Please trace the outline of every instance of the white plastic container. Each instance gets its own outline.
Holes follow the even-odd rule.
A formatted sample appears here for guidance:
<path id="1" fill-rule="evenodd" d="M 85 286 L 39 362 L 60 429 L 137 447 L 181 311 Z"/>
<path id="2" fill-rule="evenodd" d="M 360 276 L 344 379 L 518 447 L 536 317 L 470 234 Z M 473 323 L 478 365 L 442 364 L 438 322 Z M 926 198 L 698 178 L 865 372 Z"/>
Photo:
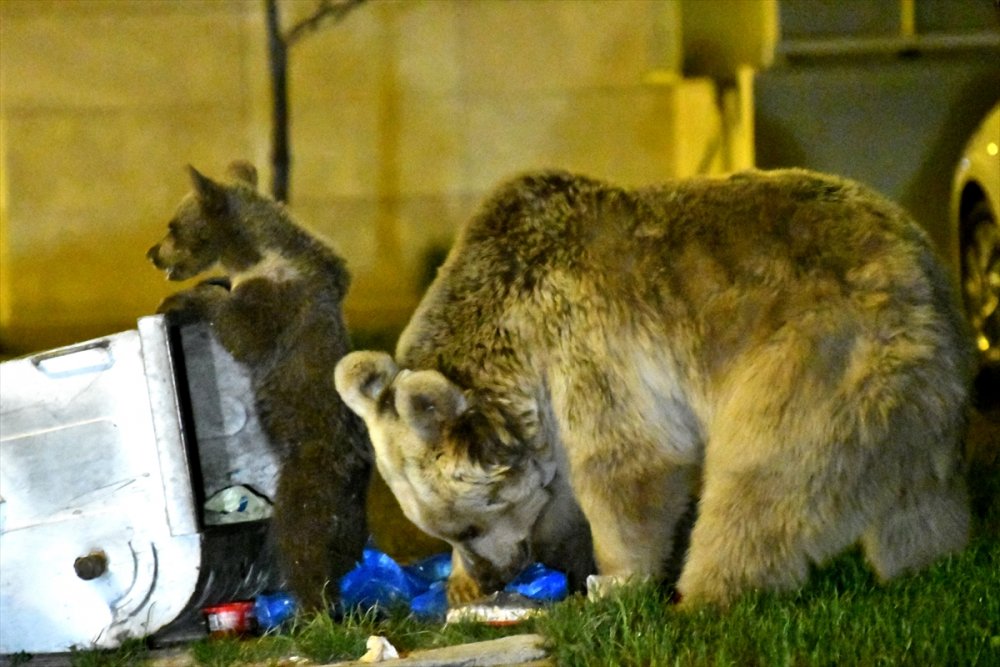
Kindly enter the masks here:
<path id="1" fill-rule="evenodd" d="M 115 647 L 125 638 L 152 635 L 172 625 L 190 630 L 203 605 L 252 596 L 268 585 L 274 569 L 264 547 L 267 521 L 205 528 L 201 504 L 207 496 L 230 484 L 245 484 L 268 496 L 273 493 L 275 461 L 255 419 L 247 375 L 207 332 L 207 327 L 171 330 L 161 316 L 141 317 L 136 329 L 0 364 L 0 653 L 46 653 L 78 648 Z"/>

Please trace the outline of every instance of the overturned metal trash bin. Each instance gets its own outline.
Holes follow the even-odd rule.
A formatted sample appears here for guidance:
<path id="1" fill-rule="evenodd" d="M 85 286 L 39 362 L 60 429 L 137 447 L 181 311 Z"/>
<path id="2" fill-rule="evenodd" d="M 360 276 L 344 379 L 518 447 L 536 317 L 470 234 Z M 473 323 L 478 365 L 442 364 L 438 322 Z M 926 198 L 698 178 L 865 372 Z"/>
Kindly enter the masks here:
<path id="1" fill-rule="evenodd" d="M 257 422 L 247 372 L 223 350 L 204 324 L 172 329 L 161 315 L 141 318 L 136 329 L 0 364 L 0 654 L 61 652 L 73 648 L 113 648 L 129 637 L 189 638 L 203 632 L 202 606 L 251 597 L 275 584 L 276 576 L 268 519 L 213 525 L 205 521 L 204 500 L 227 486 L 241 484 L 273 498 L 277 461 Z"/>

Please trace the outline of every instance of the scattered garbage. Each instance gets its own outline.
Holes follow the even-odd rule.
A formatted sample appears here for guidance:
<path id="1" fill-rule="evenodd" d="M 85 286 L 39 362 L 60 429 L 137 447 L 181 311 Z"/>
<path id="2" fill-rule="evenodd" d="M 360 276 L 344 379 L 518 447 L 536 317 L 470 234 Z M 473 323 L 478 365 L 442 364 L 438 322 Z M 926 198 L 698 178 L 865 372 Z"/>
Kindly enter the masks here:
<path id="1" fill-rule="evenodd" d="M 294 616 L 296 609 L 296 599 L 289 593 L 279 592 L 259 595 L 252 600 L 233 601 L 205 607 L 201 610 L 205 616 L 210 636 L 215 637 L 238 635 L 261 634 L 278 628 L 286 621 Z"/>
<path id="2" fill-rule="evenodd" d="M 205 524 L 210 525 L 215 525 L 253 521 L 267 518 L 273 513 L 270 501 L 264 496 L 243 485 L 235 485 L 223 489 L 211 496 L 204 504 L 205 514 Z"/>
<path id="3" fill-rule="evenodd" d="M 547 602 L 551 602 L 564 599 L 568 593 L 568 581 L 565 573 L 551 569 L 539 563 L 535 563 L 524 570 L 512 581 L 506 587 L 506 591 L 519 594 L 531 600 Z"/>
<path id="4" fill-rule="evenodd" d="M 440 553 L 423 559 L 411 565 L 405 566 L 405 571 L 411 575 L 416 577 L 428 583 L 432 583 L 446 580 L 451 573 L 452 563 L 452 557 L 450 553 Z"/>
<path id="5" fill-rule="evenodd" d="M 451 571 L 451 557 L 448 553 L 435 555 L 408 566 L 402 566 L 386 554 L 372 547 L 363 550 L 362 559 L 354 569 L 344 575 L 340 583 L 341 603 L 346 608 L 369 609 L 375 607 L 387 609 L 406 607 L 417 617 L 427 620 L 446 620 L 448 610 L 446 583 Z M 519 599 L 539 603 L 558 601 L 566 597 L 568 586 L 565 574 L 537 563 L 528 567 L 505 588 L 506 593 L 517 595 Z M 507 596 L 506 601 L 516 600 Z M 496 601 L 487 603 L 496 606 Z"/>
<path id="6" fill-rule="evenodd" d="M 355 568 L 344 575 L 340 583 L 341 603 L 346 608 L 365 608 L 380 607 L 388 609 L 409 605 L 414 597 L 424 593 L 432 583 L 412 570 L 408 572 L 387 554 L 372 548 L 364 548 L 361 560 Z"/>
<path id="7" fill-rule="evenodd" d="M 534 615 L 541 613 L 543 606 L 541 602 L 531 599 L 520 593 L 505 590 L 493 594 L 484 600 L 460 606 L 449 610 L 446 616 L 446 622 L 451 623 L 467 621 L 478 622 L 494 626 L 504 626 L 516 624 Z"/>
<path id="8" fill-rule="evenodd" d="M 215 637 L 249 634 L 253 627 L 253 613 L 254 603 L 250 601 L 235 601 L 207 607 L 203 609 L 207 622 L 210 636 Z"/>
<path id="9" fill-rule="evenodd" d="M 367 652 L 359 658 L 359 662 L 369 663 L 380 662 L 399 658 L 398 650 L 384 637 L 377 635 L 373 635 L 368 638 L 366 644 Z"/>
<path id="10" fill-rule="evenodd" d="M 293 617 L 296 611 L 296 600 L 291 594 L 283 592 L 268 594 L 262 594 L 255 597 L 253 612 L 258 628 L 262 632 L 274 630 Z"/>
<path id="11" fill-rule="evenodd" d="M 402 566 L 385 553 L 369 546 L 363 550 L 362 560 L 340 580 L 341 605 L 346 609 L 406 608 L 417 617 L 429 621 L 447 621 L 471 620 L 496 625 L 505 625 L 518 622 L 541 611 L 545 604 L 566 598 L 568 591 L 566 574 L 536 563 L 523 570 L 504 590 L 475 603 L 449 610 L 446 590 L 448 577 L 451 572 L 451 555 L 447 553 L 434 555 L 408 566 Z M 269 632 L 279 628 L 296 614 L 296 600 L 291 594 L 282 592 L 257 595 L 252 601 L 235 601 L 203 608 L 211 637 Z M 379 645 L 374 635 L 369 641 L 366 663 L 395 657 L 391 644 Z"/>

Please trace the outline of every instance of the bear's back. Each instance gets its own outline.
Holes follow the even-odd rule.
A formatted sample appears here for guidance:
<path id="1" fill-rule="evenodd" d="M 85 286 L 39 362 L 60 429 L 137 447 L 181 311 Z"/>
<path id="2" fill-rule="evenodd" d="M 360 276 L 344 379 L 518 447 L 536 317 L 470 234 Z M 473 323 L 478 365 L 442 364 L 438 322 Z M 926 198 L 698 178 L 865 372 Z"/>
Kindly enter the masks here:
<path id="1" fill-rule="evenodd" d="M 948 278 L 935 259 L 925 234 L 900 208 L 855 182 L 802 170 L 739 173 L 729 177 L 679 180 L 648 188 L 628 189 L 564 172 L 541 172 L 524 175 L 502 186 L 467 225 L 399 342 L 399 361 L 418 367 L 439 367 L 440 361 L 476 348 L 473 357 L 492 357 L 519 339 L 537 348 L 580 337 L 584 330 L 631 331 L 646 338 L 671 338 L 681 329 L 697 332 L 698 338 L 717 347 L 721 364 L 739 351 L 824 308 L 851 328 L 890 327 L 906 327 L 914 306 L 929 306 L 940 314 L 957 345 L 961 334 Z"/>
<path id="2" fill-rule="evenodd" d="M 471 221 L 456 245 L 455 258 L 479 271 L 492 269 L 509 283 L 517 282 L 518 274 L 551 271 L 587 271 L 626 272 L 637 269 L 635 262 L 662 268 L 693 249 L 727 268 L 734 280 L 742 273 L 760 273 L 757 261 L 760 255 L 787 257 L 796 273 L 845 271 L 862 258 L 895 252 L 901 244 L 922 252 L 929 248 L 923 234 L 898 207 L 854 182 L 802 170 L 783 170 L 771 172 L 743 172 L 727 178 L 704 178 L 681 180 L 643 189 L 628 189 L 564 172 L 541 172 L 525 175 L 503 185 Z"/>

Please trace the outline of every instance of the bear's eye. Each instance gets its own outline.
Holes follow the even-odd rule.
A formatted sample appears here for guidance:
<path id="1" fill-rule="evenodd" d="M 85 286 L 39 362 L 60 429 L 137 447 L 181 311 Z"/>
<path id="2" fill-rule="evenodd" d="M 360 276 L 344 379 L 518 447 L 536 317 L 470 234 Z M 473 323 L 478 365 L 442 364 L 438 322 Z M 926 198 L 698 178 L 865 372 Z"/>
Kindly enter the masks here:
<path id="1" fill-rule="evenodd" d="M 466 541 L 474 539 L 478 537 L 482 534 L 482 530 L 478 526 L 470 525 L 459 533 L 457 534 L 456 538 L 460 541 Z"/>

